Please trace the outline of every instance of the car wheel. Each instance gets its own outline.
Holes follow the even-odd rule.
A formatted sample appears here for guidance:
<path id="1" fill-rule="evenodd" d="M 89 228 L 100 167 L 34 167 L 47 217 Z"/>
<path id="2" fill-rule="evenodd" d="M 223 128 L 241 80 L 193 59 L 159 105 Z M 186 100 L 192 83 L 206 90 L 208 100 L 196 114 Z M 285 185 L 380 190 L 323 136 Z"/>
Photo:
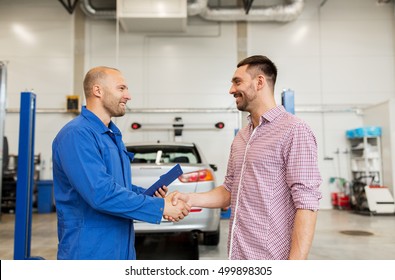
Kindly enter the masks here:
<path id="1" fill-rule="evenodd" d="M 219 244 L 220 238 L 220 225 L 217 230 L 218 231 L 212 232 L 204 232 L 203 235 L 203 244 L 205 245 L 216 246 Z"/>

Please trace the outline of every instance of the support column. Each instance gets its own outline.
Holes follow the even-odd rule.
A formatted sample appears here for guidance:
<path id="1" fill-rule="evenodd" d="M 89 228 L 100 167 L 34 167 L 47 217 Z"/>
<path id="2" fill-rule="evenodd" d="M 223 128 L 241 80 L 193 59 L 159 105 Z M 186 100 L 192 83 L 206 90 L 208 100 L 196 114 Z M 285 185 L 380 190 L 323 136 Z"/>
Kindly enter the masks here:
<path id="1" fill-rule="evenodd" d="M 85 14 L 79 9 L 75 9 L 74 18 L 74 61 L 73 94 L 80 96 L 81 103 L 84 99 L 83 87 L 82 87 L 85 71 L 84 67 L 85 63 Z"/>
<path id="2" fill-rule="evenodd" d="M 0 218 L 1 216 L 1 212 L 2 190 L 3 168 L 3 160 L 4 162 L 3 153 L 4 149 L 3 145 L 4 145 L 3 141 L 4 133 L 5 122 L 6 112 L 6 86 L 7 72 L 6 63 L 1 61 L 0 62 L 0 167 L 1 165 L 0 172 Z"/>
<path id="3" fill-rule="evenodd" d="M 245 22 L 238 22 L 236 23 L 237 27 L 237 60 L 239 60 L 235 63 L 237 63 L 248 56 L 247 49 L 247 36 L 248 38 L 247 23 Z M 239 119 L 240 124 L 241 124 L 240 128 L 244 127 L 247 123 L 247 119 L 248 113 L 246 112 L 240 112 Z"/>
<path id="4" fill-rule="evenodd" d="M 16 196 L 15 223 L 14 242 L 14 259 L 17 260 L 38 259 L 42 259 L 42 257 L 33 257 L 30 255 L 31 251 L 32 217 L 32 202 L 34 182 L 34 153 L 35 131 L 36 107 L 36 95 L 31 92 L 22 92 L 21 95 L 19 139 L 18 152 L 18 162 Z"/>

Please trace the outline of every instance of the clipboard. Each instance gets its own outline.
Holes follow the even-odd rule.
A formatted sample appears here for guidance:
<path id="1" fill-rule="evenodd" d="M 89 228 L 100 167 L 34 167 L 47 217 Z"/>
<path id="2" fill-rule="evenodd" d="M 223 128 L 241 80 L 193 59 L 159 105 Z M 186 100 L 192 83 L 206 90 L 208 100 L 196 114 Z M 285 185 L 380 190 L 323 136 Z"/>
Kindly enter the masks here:
<path id="1" fill-rule="evenodd" d="M 160 178 L 150 187 L 146 190 L 143 194 L 150 196 L 153 196 L 156 191 L 160 188 L 165 185 L 166 186 L 170 185 L 173 181 L 181 175 L 183 174 L 180 164 L 176 164 L 175 166 L 166 173 L 160 176 Z"/>

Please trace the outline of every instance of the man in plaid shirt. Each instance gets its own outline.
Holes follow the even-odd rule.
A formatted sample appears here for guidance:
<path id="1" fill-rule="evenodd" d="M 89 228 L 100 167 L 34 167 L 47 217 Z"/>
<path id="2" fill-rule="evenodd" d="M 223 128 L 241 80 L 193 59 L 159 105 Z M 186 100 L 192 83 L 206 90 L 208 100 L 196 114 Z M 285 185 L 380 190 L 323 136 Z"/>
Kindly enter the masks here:
<path id="1" fill-rule="evenodd" d="M 232 79 L 232 85 L 229 93 L 234 96 L 238 110 L 249 112 L 248 125 L 239 131 L 232 144 L 225 181 L 222 185 L 209 192 L 184 194 L 180 193 L 174 196 L 174 205 L 177 198 L 182 198 L 191 206 L 214 208 L 231 206 L 232 212 L 230 219 L 228 247 L 229 259 L 307 259 L 313 238 L 321 194 L 319 187 L 322 181 L 317 163 L 317 145 L 315 136 L 308 125 L 297 117 L 285 111 L 284 107 L 275 104 L 274 90 L 277 74 L 277 68 L 271 60 L 264 56 L 255 55 L 245 59 L 239 63 Z"/>

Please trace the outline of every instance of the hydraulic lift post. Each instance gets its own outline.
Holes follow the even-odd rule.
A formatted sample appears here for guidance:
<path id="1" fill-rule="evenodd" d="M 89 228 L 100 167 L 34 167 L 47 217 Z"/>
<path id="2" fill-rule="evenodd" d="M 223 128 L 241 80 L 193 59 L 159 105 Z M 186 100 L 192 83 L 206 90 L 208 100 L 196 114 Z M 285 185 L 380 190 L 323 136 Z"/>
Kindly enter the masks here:
<path id="1" fill-rule="evenodd" d="M 42 257 L 30 257 L 32 218 L 32 202 L 34 182 L 34 150 L 35 128 L 36 102 L 36 95 L 31 92 L 21 92 L 20 120 L 19 136 L 18 159 L 17 182 L 16 199 L 15 222 L 14 247 L 14 260 L 43 259 Z"/>

